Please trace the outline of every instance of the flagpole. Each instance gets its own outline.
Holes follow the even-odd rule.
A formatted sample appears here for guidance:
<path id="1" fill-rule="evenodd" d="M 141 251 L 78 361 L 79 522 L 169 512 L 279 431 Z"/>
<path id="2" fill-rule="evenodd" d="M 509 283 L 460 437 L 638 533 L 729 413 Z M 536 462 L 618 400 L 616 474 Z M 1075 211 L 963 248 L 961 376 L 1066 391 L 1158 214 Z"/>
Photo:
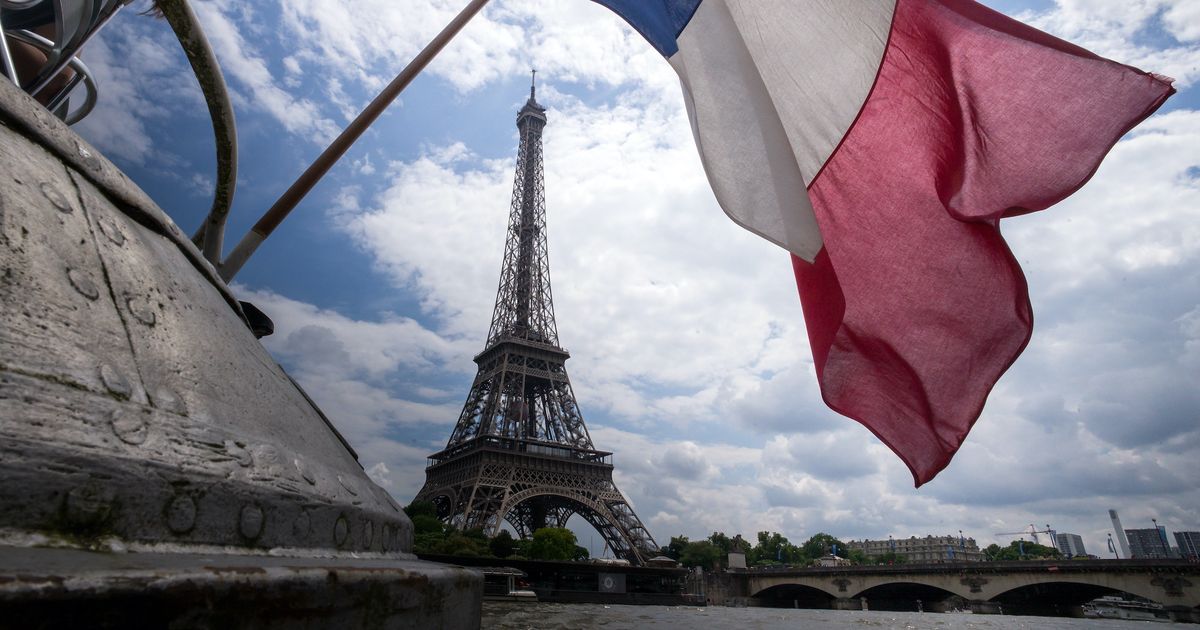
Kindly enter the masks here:
<path id="1" fill-rule="evenodd" d="M 489 0 L 472 0 L 424 49 L 422 49 L 413 59 L 316 159 L 265 213 L 239 243 L 221 265 L 219 271 L 223 280 L 229 282 L 259 246 L 388 106 Z"/>

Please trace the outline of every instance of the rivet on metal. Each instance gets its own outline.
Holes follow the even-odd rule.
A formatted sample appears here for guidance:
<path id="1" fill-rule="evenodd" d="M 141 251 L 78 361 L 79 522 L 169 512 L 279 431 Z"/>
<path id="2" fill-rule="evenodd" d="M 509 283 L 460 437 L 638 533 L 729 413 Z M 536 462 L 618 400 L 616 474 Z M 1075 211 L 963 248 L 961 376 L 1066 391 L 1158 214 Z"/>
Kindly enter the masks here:
<path id="1" fill-rule="evenodd" d="M 224 445 L 228 454 L 235 459 L 240 466 L 245 467 L 250 467 L 253 463 L 253 458 L 250 452 L 240 446 L 232 440 L 225 440 Z"/>
<path id="2" fill-rule="evenodd" d="M 263 511 L 259 506 L 252 504 L 246 504 L 242 508 L 239 514 L 239 524 L 238 522 L 239 533 L 248 540 L 253 540 L 258 538 L 262 533 L 265 523 L 265 517 Z"/>
<path id="3" fill-rule="evenodd" d="M 127 307 L 134 317 L 147 326 L 154 326 L 156 323 L 156 314 L 150 304 L 144 299 L 134 297 L 127 300 Z"/>
<path id="4" fill-rule="evenodd" d="M 65 196 L 58 189 L 48 182 L 44 182 L 40 184 L 40 189 L 44 196 L 61 212 L 67 214 L 72 213 L 74 209 L 70 204 Z"/>
<path id="5" fill-rule="evenodd" d="M 139 445 L 145 442 L 148 431 L 145 421 L 135 412 L 118 409 L 111 414 L 110 423 L 114 434 L 123 442 L 134 445 Z"/>
<path id="6" fill-rule="evenodd" d="M 357 496 L 358 492 L 353 488 L 352 484 L 340 475 L 338 475 L 337 479 L 343 488 L 353 496 Z"/>
<path id="7" fill-rule="evenodd" d="M 132 387 L 127 378 L 108 363 L 100 364 L 99 371 L 99 375 L 102 382 L 108 391 L 114 396 L 120 399 L 129 399 L 132 394 Z"/>
<path id="8" fill-rule="evenodd" d="M 398 549 L 402 546 L 400 540 L 403 531 L 405 531 L 399 523 L 394 523 L 391 532 L 391 547 L 394 549 Z"/>
<path id="9" fill-rule="evenodd" d="M 292 527 L 293 536 L 301 541 L 306 540 L 310 532 L 311 524 L 311 519 L 307 512 L 302 512 L 294 519 Z"/>
<path id="10" fill-rule="evenodd" d="M 279 451 L 274 446 L 267 444 L 261 444 L 250 449 L 253 457 L 253 462 L 256 468 L 256 478 L 263 479 L 267 479 L 283 475 L 283 468 L 281 465 Z"/>
<path id="11" fill-rule="evenodd" d="M 373 543 L 374 526 L 373 522 L 369 520 L 364 520 L 363 525 L 362 544 L 364 548 L 369 549 Z"/>
<path id="12" fill-rule="evenodd" d="M 100 230 L 110 241 L 119 246 L 124 244 L 126 238 L 124 234 L 116 224 L 109 219 L 105 218 L 101 218 L 98 222 Z"/>
<path id="13" fill-rule="evenodd" d="M 154 406 L 162 410 L 179 415 L 187 416 L 186 402 L 172 389 L 165 387 L 161 387 L 155 391 L 152 397 L 152 402 Z"/>
<path id="14" fill-rule="evenodd" d="M 71 285 L 82 295 L 91 301 L 97 300 L 100 294 L 99 289 L 87 273 L 76 269 L 69 269 L 67 273 L 68 279 Z"/>
<path id="15" fill-rule="evenodd" d="M 349 523 L 344 515 L 338 517 L 335 523 L 333 532 L 335 545 L 341 547 L 345 545 L 349 537 L 350 530 Z"/>
<path id="16" fill-rule="evenodd" d="M 301 476 L 309 485 L 315 485 L 316 481 L 316 477 L 302 460 L 298 458 L 294 459 L 294 465 Z"/>
<path id="17" fill-rule="evenodd" d="M 176 495 L 169 501 L 164 510 L 168 528 L 175 534 L 184 534 L 189 532 L 194 528 L 197 512 L 197 507 L 194 499 L 186 495 Z"/>
<path id="18" fill-rule="evenodd" d="M 110 516 L 114 494 L 110 488 L 87 485 L 72 489 L 67 493 L 65 509 L 67 520 L 73 525 L 79 527 L 93 526 L 104 521 Z"/>

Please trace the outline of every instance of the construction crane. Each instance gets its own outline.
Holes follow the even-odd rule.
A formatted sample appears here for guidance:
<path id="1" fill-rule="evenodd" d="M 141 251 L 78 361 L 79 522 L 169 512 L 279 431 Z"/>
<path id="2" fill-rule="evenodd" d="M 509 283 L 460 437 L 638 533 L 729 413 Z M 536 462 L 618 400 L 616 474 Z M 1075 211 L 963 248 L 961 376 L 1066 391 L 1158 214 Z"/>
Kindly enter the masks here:
<path id="1" fill-rule="evenodd" d="M 1020 536 L 1029 535 L 1032 537 L 1035 544 L 1040 544 L 1038 537 L 1039 534 L 1047 534 L 1050 539 L 1050 546 L 1056 547 L 1055 534 L 1055 530 L 1051 529 L 1049 524 L 1046 525 L 1044 530 L 1037 530 L 1035 524 L 1030 524 L 1027 530 L 1017 532 L 1001 533 L 993 534 L 996 536 Z"/>

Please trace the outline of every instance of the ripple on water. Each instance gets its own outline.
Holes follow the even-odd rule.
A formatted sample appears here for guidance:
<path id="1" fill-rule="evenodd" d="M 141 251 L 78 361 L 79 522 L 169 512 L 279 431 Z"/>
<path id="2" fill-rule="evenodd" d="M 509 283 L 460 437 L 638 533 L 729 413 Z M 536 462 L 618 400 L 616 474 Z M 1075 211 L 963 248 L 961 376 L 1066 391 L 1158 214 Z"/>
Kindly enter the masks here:
<path id="1" fill-rule="evenodd" d="M 1034 617 L 928 613 L 900 613 L 881 611 L 842 611 L 759 608 L 636 606 L 581 604 L 486 602 L 483 608 L 483 628 L 505 630 L 573 630 L 581 628 L 603 628 L 607 630 L 632 630 L 641 628 L 703 630 L 710 628 L 731 628 L 755 630 L 772 630 L 783 627 L 841 630 L 872 628 L 896 630 L 1094 630 L 1099 626 L 1104 630 L 1147 630 L 1147 622 Z M 1193 625 L 1154 623 L 1153 630 L 1197 628 Z"/>

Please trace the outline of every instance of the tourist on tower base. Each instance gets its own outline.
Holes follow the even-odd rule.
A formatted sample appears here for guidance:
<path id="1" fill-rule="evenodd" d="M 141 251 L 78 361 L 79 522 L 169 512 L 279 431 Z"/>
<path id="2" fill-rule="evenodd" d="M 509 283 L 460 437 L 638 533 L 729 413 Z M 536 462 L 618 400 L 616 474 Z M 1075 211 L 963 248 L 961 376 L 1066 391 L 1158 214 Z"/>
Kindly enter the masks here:
<path id="1" fill-rule="evenodd" d="M 1025 348 L 1033 329 L 1026 279 L 999 231 L 1000 219 L 1048 208 L 1086 183 L 1112 145 L 1172 95 L 1171 80 L 1102 58 L 969 0 L 812 0 L 801 2 L 762 2 L 755 0 L 594 0 L 620 14 L 664 56 L 679 75 L 696 140 L 713 192 L 730 219 L 790 252 L 822 396 L 830 408 L 862 423 L 902 458 L 920 487 L 947 466 L 981 412 L 991 388 Z"/>

